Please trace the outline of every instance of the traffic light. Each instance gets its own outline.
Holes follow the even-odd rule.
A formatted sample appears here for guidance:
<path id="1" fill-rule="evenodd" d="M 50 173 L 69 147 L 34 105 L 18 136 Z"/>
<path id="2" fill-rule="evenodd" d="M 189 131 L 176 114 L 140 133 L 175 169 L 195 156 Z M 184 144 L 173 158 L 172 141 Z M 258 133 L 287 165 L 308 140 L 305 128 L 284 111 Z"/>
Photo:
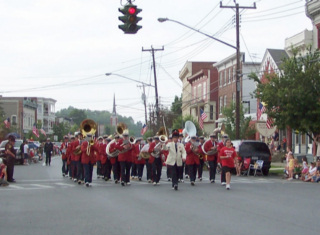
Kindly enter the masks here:
<path id="1" fill-rule="evenodd" d="M 138 9 L 136 5 L 130 4 L 128 4 L 123 7 L 124 8 L 119 8 L 119 11 L 124 15 L 119 17 L 119 20 L 123 22 L 125 24 L 119 25 L 119 28 L 124 31 L 124 33 L 129 34 L 133 34 L 137 33 L 138 30 L 142 28 L 143 27 L 136 24 L 143 18 L 137 16 L 142 10 L 143 9 Z"/>

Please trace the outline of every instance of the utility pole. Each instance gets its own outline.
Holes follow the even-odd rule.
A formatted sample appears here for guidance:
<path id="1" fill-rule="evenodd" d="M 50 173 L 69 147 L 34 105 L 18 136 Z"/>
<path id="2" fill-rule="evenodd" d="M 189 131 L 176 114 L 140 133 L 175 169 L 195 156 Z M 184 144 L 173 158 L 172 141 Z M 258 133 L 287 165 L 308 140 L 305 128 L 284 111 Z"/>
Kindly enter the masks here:
<path id="1" fill-rule="evenodd" d="M 239 9 L 256 9 L 256 4 L 255 2 L 253 7 L 243 6 L 239 6 L 239 4 L 234 0 L 235 4 L 235 6 L 223 6 L 221 1 L 220 4 L 220 8 L 227 8 L 236 9 L 236 55 L 237 59 L 236 68 L 236 139 L 240 139 L 240 92 L 241 88 L 240 79 L 241 74 L 240 71 L 240 18 Z"/>
<path id="2" fill-rule="evenodd" d="M 145 123 L 147 126 L 147 114 L 146 99 L 145 88 L 145 84 L 141 84 L 143 85 L 139 85 L 136 87 L 142 87 L 143 88 L 143 92 L 142 99 L 144 103 L 145 113 Z"/>
<path id="3" fill-rule="evenodd" d="M 163 51 L 164 49 L 164 47 L 163 47 L 160 49 L 154 49 L 151 45 L 151 49 L 144 49 L 142 46 L 142 50 L 143 52 L 147 51 L 151 51 L 153 59 L 154 76 L 155 88 L 156 104 L 155 102 L 156 114 L 156 119 L 157 117 L 156 122 L 158 125 L 159 121 L 159 103 L 158 92 L 157 85 L 156 68 L 154 52 L 157 51 Z"/>

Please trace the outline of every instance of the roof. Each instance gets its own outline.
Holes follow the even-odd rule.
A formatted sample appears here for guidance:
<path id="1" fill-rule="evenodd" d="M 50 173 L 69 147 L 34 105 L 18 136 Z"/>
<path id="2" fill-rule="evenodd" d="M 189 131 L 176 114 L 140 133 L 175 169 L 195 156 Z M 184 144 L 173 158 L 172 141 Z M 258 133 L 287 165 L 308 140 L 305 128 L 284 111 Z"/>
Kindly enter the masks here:
<path id="1" fill-rule="evenodd" d="M 267 49 L 267 50 L 275 62 L 278 67 L 282 64 L 282 60 L 289 57 L 286 51 L 282 49 Z"/>

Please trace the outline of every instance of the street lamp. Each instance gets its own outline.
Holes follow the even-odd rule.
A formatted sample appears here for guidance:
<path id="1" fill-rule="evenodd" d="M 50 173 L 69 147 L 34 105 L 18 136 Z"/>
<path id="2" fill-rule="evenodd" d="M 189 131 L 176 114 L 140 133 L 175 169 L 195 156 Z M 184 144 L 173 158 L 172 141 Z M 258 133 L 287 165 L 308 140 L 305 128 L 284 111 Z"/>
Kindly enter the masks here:
<path id="1" fill-rule="evenodd" d="M 125 76 L 119 74 L 113 73 L 105 73 L 106 76 L 110 76 L 112 75 L 121 77 L 126 79 L 129 80 L 139 83 L 143 84 L 145 86 L 155 87 L 153 85 L 144 83 L 144 82 L 139 81 Z"/>
<path id="2" fill-rule="evenodd" d="M 237 60 L 236 67 L 236 138 L 239 139 L 240 137 L 240 47 L 238 42 L 237 45 L 238 46 L 234 46 L 221 40 L 216 38 L 212 36 L 202 32 L 199 30 L 193 28 L 178 21 L 166 18 L 158 18 L 158 21 L 162 23 L 163 22 L 169 21 L 174 22 L 192 30 L 204 35 L 210 38 L 226 45 L 234 49 L 236 49 L 236 56 Z"/>

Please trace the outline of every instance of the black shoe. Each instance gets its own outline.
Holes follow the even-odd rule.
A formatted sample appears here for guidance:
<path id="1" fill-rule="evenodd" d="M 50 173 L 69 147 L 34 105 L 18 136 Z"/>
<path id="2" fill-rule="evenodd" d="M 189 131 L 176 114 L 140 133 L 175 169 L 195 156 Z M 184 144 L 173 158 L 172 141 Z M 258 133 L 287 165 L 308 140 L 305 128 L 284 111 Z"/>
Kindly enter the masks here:
<path id="1" fill-rule="evenodd" d="M 178 185 L 174 185 L 174 190 L 178 190 Z"/>
<path id="2" fill-rule="evenodd" d="M 121 183 L 122 186 L 125 186 L 125 184 L 123 180 Z"/>
<path id="3" fill-rule="evenodd" d="M 16 183 L 16 180 L 14 179 L 10 180 L 7 181 L 11 183 Z"/>
<path id="4" fill-rule="evenodd" d="M 103 180 L 108 181 L 110 179 L 107 177 Z"/>
<path id="5" fill-rule="evenodd" d="M 195 184 L 194 180 L 193 182 L 192 180 L 191 185 L 194 186 Z"/>
<path id="6" fill-rule="evenodd" d="M 118 180 L 115 180 L 115 184 L 118 184 Z"/>
<path id="7" fill-rule="evenodd" d="M 141 177 L 139 177 L 139 181 L 142 181 Z"/>

